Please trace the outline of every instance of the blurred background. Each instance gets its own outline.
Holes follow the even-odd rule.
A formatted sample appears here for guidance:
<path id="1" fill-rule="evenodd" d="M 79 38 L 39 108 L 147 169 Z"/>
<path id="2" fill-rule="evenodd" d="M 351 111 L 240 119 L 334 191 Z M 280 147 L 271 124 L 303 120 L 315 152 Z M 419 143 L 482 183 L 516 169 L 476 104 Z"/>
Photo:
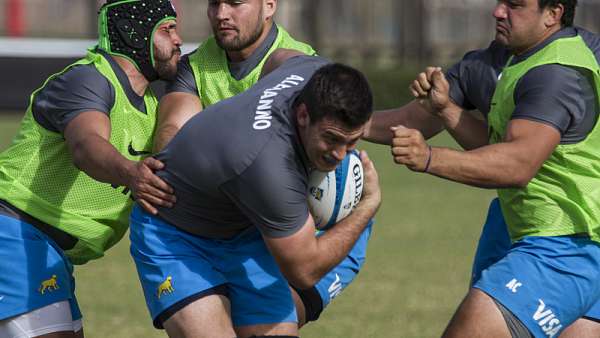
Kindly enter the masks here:
<path id="1" fill-rule="evenodd" d="M 393 164 L 387 147 L 363 143 L 360 147 L 368 150 L 379 172 L 384 201 L 377 218 L 366 265 L 355 281 L 322 315 L 320 320 L 301 329 L 302 337 L 438 337 L 468 289 L 472 258 L 489 202 L 494 195 L 494 191 L 471 188 L 426 175 L 414 173 Z M 366 73 L 373 87 L 377 109 L 391 108 L 409 102 L 408 84 L 425 65 L 448 66 L 459 60 L 466 51 L 487 46 L 494 36 L 494 21 L 491 15 L 495 0 L 279 0 L 276 21 L 298 39 L 310 43 L 321 55 L 353 65 Z M 45 79 L 84 54 L 86 48 L 94 45 L 97 33 L 97 10 L 104 1 L 92 0 L 0 0 L 0 85 L 0 151 L 8 146 L 17 129 L 31 92 L 42 84 Z M 165 333 L 152 328 L 136 273 L 128 252 L 128 238 L 124 239 L 103 258 L 75 269 L 78 298 L 83 311 L 86 337 L 164 337 Z M 206 0 L 173 0 L 179 14 L 179 29 L 188 52 L 211 33 L 206 18 Z M 600 0 L 580 0 L 575 23 L 594 32 L 600 32 Z M 435 145 L 457 147 L 448 135 L 442 134 L 431 141 Z"/>
<path id="2" fill-rule="evenodd" d="M 280 0 L 276 21 L 288 29 L 296 38 L 309 43 L 322 55 L 360 67 L 386 74 L 401 67 L 418 69 L 427 64 L 446 65 L 462 56 L 466 50 L 485 47 L 493 37 L 494 22 L 491 16 L 493 0 L 379 0 L 375 1 L 359 0 Z M 0 84 L 0 108 L 15 110 L 24 110 L 30 91 L 38 87 L 47 76 L 83 55 L 85 48 L 94 44 L 97 34 L 97 10 L 103 4 L 104 0 L 0 0 L 0 73 L 9 78 L 21 78 L 17 83 Z M 206 13 L 206 0 L 172 0 L 179 12 L 180 33 L 185 42 L 185 51 L 191 51 L 203 39 L 210 34 Z M 579 0 L 576 23 L 592 31 L 600 31 L 600 0 Z"/>

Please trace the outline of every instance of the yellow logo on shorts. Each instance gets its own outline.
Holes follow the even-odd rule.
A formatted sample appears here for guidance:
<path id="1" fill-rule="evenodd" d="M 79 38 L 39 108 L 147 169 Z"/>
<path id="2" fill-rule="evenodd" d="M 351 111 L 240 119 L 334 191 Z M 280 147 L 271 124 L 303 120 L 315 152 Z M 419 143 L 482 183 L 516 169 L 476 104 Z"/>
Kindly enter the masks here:
<path id="1" fill-rule="evenodd" d="M 49 279 L 42 282 L 38 291 L 42 294 L 43 294 L 47 291 L 53 291 L 59 289 L 59 287 L 57 283 L 57 276 L 55 275 L 51 275 L 53 276 Z"/>
<path id="2" fill-rule="evenodd" d="M 158 294 L 157 296 L 160 300 L 160 298 L 162 294 L 171 293 L 175 290 L 174 289 L 172 285 L 172 277 L 170 276 L 168 276 L 165 281 L 160 284 L 158 288 Z"/>

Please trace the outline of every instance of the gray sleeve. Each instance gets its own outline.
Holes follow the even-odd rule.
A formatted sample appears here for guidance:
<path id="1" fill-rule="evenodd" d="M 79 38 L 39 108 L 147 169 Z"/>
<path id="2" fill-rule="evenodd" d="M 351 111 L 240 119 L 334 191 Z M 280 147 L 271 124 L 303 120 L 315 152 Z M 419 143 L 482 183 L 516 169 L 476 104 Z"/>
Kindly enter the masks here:
<path id="1" fill-rule="evenodd" d="M 81 113 L 87 111 L 98 111 L 109 115 L 115 101 L 115 92 L 111 83 L 91 65 L 79 65 L 72 68 L 49 82 L 35 97 L 32 107 L 33 116 L 40 125 L 49 130 L 62 133 L 68 124 Z"/>
<path id="2" fill-rule="evenodd" d="M 261 232 L 264 236 L 277 238 L 290 236 L 300 230 L 307 220 L 309 214 L 307 202 L 307 178 L 295 169 L 295 164 L 280 153 L 271 153 L 267 151 L 263 151 L 260 157 L 247 169 L 239 176 L 221 187 L 222 191 L 232 200 Z"/>
<path id="3" fill-rule="evenodd" d="M 516 106 L 511 119 L 525 119 L 532 120 L 547 124 L 557 129 L 563 137 L 562 143 L 565 137 L 570 138 L 583 139 L 591 130 L 595 123 L 595 93 L 586 75 L 577 69 L 554 64 L 550 64 L 537 67 L 531 70 L 520 79 L 515 89 L 514 98 Z"/>
<path id="4" fill-rule="evenodd" d="M 177 74 L 174 80 L 167 83 L 166 90 L 166 94 L 173 92 L 180 92 L 198 95 L 198 89 L 193 71 L 189 62 L 189 54 L 183 56 L 179 62 L 178 67 Z"/>
<path id="5" fill-rule="evenodd" d="M 463 59 L 448 69 L 445 75 L 449 84 L 449 95 L 452 101 L 464 109 L 470 110 L 475 109 L 474 105 L 469 101 L 466 93 L 466 89 L 468 85 L 467 78 L 464 74 L 465 69 L 469 63 L 469 59 L 466 57 L 470 54 L 467 54 Z"/>
<path id="6" fill-rule="evenodd" d="M 450 85 L 450 98 L 458 105 L 467 110 L 478 109 L 485 117 L 489 111 L 492 97 L 495 90 L 498 77 L 503 68 L 510 56 L 506 48 L 496 42 L 492 42 L 487 48 L 468 52 L 461 61 L 454 65 L 447 71 L 446 76 Z"/>

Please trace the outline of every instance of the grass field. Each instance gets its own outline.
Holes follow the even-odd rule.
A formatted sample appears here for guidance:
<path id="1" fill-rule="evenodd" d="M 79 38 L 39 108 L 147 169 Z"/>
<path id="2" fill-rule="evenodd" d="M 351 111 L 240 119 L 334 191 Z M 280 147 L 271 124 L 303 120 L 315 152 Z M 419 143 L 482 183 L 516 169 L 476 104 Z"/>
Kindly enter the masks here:
<path id="1" fill-rule="evenodd" d="M 367 263 L 353 284 L 327 308 L 318 322 L 310 324 L 301 331 L 303 337 L 338 337 L 353 338 L 376 337 L 408 337 L 422 338 L 439 336 L 467 290 L 472 257 L 486 209 L 493 192 L 466 187 L 423 174 L 415 174 L 392 163 L 387 147 L 363 144 L 361 148 L 368 150 L 378 169 L 383 193 L 383 203 L 377 218 L 368 253 Z M 154 330 L 146 310 L 141 290 L 134 267 L 128 253 L 128 239 L 124 240 L 106 254 L 105 258 L 76 268 L 77 294 L 84 316 L 86 338 L 123 337 L 165 337 L 164 332 Z M 18 125 L 19 115 L 0 115 L 0 150 L 7 146 Z M 447 135 L 442 135 L 432 141 L 438 145 L 453 145 Z M 398 92 L 407 91 L 404 85 Z"/>

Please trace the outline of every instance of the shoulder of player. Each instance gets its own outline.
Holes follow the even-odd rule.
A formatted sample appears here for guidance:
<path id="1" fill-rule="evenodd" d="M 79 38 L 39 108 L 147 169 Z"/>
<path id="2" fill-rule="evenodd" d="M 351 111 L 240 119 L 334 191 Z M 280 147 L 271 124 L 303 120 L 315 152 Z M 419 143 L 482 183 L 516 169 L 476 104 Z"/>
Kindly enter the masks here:
<path id="1" fill-rule="evenodd" d="M 595 34 L 591 32 L 579 27 L 575 27 L 575 31 L 576 30 L 578 35 L 580 35 L 590 50 L 596 55 L 596 59 L 600 61 L 600 35 Z"/>
<path id="2" fill-rule="evenodd" d="M 300 55 L 295 55 L 285 60 L 282 65 L 282 69 L 286 69 L 287 71 L 302 70 L 306 70 L 310 72 L 329 64 L 333 62 L 321 56 L 308 55 L 304 54 L 298 54 Z"/>
<path id="3" fill-rule="evenodd" d="M 504 65 L 508 60 L 510 56 L 509 51 L 505 47 L 498 43 L 493 40 L 488 47 L 484 49 L 478 49 L 467 52 L 463 57 L 460 62 L 466 64 L 473 64 L 482 63 L 494 65 Z"/>
<path id="4" fill-rule="evenodd" d="M 55 77 L 47 83 L 44 90 L 49 90 L 63 94 L 67 96 L 78 96 L 83 93 L 92 93 L 98 96 L 113 96 L 114 88 L 108 79 L 103 75 L 98 70 L 93 64 L 85 64 L 73 66 L 63 73 Z"/>
<path id="5" fill-rule="evenodd" d="M 182 70 L 191 72 L 192 70 L 191 60 L 190 59 L 191 55 L 195 53 L 196 51 L 189 53 L 182 56 L 178 62 L 178 70 L 179 72 Z"/>
<path id="6" fill-rule="evenodd" d="M 70 68 L 62 74 L 55 79 L 61 78 L 65 80 L 72 81 L 84 82 L 84 83 L 97 81 L 109 83 L 108 79 L 92 64 L 84 64 L 80 65 L 76 65 Z"/>
<path id="7" fill-rule="evenodd" d="M 534 98 L 541 100 L 546 100 L 549 98 L 561 102 L 565 100 L 569 101 L 573 100 L 578 101 L 586 88 L 592 88 L 589 86 L 585 86 L 582 81 L 587 81 L 586 76 L 582 71 L 575 68 L 557 64 L 546 64 L 531 69 L 521 77 L 515 88 L 515 99 Z"/>

